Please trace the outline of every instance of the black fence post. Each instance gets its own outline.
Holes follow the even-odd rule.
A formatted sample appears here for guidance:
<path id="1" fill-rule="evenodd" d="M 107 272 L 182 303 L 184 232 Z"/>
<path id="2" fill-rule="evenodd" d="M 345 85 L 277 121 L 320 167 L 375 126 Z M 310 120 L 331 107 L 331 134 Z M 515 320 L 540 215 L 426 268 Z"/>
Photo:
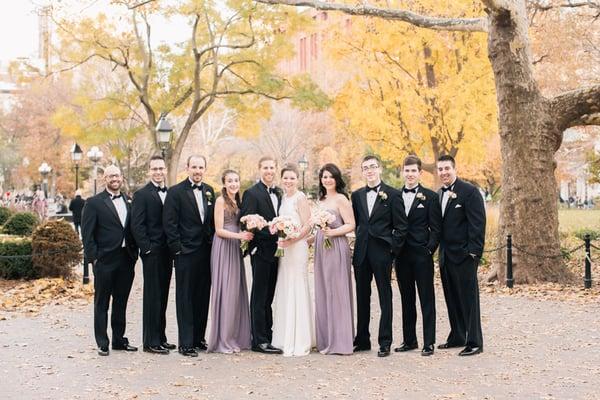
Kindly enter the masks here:
<path id="1" fill-rule="evenodd" d="M 514 282 L 513 276 L 512 253 L 512 235 L 508 233 L 507 237 L 507 241 L 506 260 L 507 264 L 506 275 L 506 284 L 508 288 L 513 288 Z"/>
<path id="2" fill-rule="evenodd" d="M 586 234 L 584 238 L 585 246 L 585 255 L 586 253 L 585 261 L 584 284 L 585 289 L 590 289 L 592 285 L 591 272 L 591 262 L 590 235 Z"/>

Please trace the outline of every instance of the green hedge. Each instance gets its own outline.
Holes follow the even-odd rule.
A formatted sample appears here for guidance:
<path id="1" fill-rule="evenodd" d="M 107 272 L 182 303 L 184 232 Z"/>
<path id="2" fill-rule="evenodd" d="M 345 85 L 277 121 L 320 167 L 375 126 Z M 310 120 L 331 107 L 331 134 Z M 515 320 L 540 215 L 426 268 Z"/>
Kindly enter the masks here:
<path id="1" fill-rule="evenodd" d="M 581 240 L 584 240 L 586 234 L 589 234 L 592 241 L 598 240 L 600 237 L 600 231 L 592 229 L 593 228 L 583 228 L 574 232 L 575 236 Z"/>
<path id="2" fill-rule="evenodd" d="M 7 279 L 29 279 L 36 278 L 37 274 L 33 267 L 32 258 L 28 257 L 5 258 L 3 257 L 20 256 L 30 256 L 32 253 L 32 244 L 30 238 L 0 238 L 0 277 Z"/>
<path id="3" fill-rule="evenodd" d="M 3 228 L 4 233 L 11 235 L 26 236 L 31 235 L 36 226 L 39 224 L 39 220 L 36 214 L 29 212 L 18 212 L 13 214 L 4 225 Z"/>
<path id="4" fill-rule="evenodd" d="M 12 212 L 9 208 L 4 207 L 0 207 L 0 226 L 4 224 L 10 218 L 13 213 Z"/>

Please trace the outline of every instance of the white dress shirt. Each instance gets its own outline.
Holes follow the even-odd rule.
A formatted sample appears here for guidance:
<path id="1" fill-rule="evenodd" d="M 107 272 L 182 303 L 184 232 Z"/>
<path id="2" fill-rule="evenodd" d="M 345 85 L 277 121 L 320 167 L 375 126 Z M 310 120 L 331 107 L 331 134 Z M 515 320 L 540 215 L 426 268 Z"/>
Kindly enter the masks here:
<path id="1" fill-rule="evenodd" d="M 120 221 L 122 226 L 125 227 L 126 220 L 127 216 L 127 207 L 125 202 L 125 198 L 122 194 L 121 196 L 115 199 L 111 199 L 113 204 L 115 207 Z M 125 238 L 124 238 L 122 243 L 122 247 L 126 247 Z M 110 196 L 118 195 L 121 193 L 117 193 L 117 194 L 109 192 Z"/>
<path id="2" fill-rule="evenodd" d="M 164 187 L 159 185 L 154 182 L 151 183 L 157 188 L 158 194 L 160 198 L 163 205 L 165 201 L 167 193 L 166 191 L 158 191 L 158 189 Z"/>
<path id="3" fill-rule="evenodd" d="M 442 211 L 442 216 L 444 216 L 446 207 L 449 200 L 449 191 L 443 191 L 442 194 L 442 205 L 441 203 Z M 454 184 L 455 184 L 455 180 L 453 183 L 448 186 L 450 189 L 451 192 Z"/>
<path id="4" fill-rule="evenodd" d="M 203 200 L 202 191 L 200 190 L 193 189 L 193 191 L 197 204 L 201 219 L 201 220 L 204 224 L 204 217 L 205 219 L 204 212 L 204 204 Z M 196 184 L 190 180 L 191 185 L 199 185 L 203 184 L 201 182 L 197 184 Z"/>
<path id="5" fill-rule="evenodd" d="M 380 184 L 379 184 L 376 191 L 370 190 L 367 193 L 367 203 L 369 216 L 371 216 L 372 211 L 380 189 Z"/>
<path id="6" fill-rule="evenodd" d="M 410 210 L 415 199 L 416 195 L 416 193 L 408 192 L 409 193 L 402 191 L 402 195 L 404 203 L 405 213 L 408 216 Z M 417 186 L 413 189 L 416 189 L 418 193 L 418 186 Z M 414 188 L 406 188 L 408 189 L 412 189 Z"/>

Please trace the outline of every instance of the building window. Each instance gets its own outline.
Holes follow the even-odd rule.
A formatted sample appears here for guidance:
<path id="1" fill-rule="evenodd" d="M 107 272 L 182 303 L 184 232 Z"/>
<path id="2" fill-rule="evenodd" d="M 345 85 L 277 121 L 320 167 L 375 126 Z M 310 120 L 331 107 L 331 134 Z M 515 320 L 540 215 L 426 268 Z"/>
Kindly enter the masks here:
<path id="1" fill-rule="evenodd" d="M 307 54 L 306 39 L 305 37 L 300 39 L 300 68 L 301 71 L 305 71 L 307 67 Z"/>
<path id="2" fill-rule="evenodd" d="M 318 57 L 317 39 L 317 35 L 316 33 L 312 33 L 310 38 L 311 54 L 311 59 L 317 59 Z"/>

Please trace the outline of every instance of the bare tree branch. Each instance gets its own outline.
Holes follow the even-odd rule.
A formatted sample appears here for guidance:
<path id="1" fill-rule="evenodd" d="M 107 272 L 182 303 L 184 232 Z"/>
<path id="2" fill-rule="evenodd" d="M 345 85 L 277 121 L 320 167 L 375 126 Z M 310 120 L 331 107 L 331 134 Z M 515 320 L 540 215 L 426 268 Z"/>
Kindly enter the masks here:
<path id="1" fill-rule="evenodd" d="M 450 18 L 426 16 L 405 10 L 379 8 L 364 4 L 351 5 L 338 3 L 333 3 L 315 0 L 254 0 L 260 3 L 288 5 L 299 7 L 310 7 L 318 10 L 329 11 L 339 11 L 350 15 L 371 16 L 384 18 L 390 20 L 397 20 L 406 22 L 416 26 L 435 30 L 452 31 L 487 32 L 487 19 L 483 18 Z"/>
<path id="2" fill-rule="evenodd" d="M 551 110 L 556 117 L 561 131 L 570 127 L 581 125 L 600 125 L 600 84 L 589 87 L 578 89 L 561 94 L 555 97 L 550 100 Z"/>

